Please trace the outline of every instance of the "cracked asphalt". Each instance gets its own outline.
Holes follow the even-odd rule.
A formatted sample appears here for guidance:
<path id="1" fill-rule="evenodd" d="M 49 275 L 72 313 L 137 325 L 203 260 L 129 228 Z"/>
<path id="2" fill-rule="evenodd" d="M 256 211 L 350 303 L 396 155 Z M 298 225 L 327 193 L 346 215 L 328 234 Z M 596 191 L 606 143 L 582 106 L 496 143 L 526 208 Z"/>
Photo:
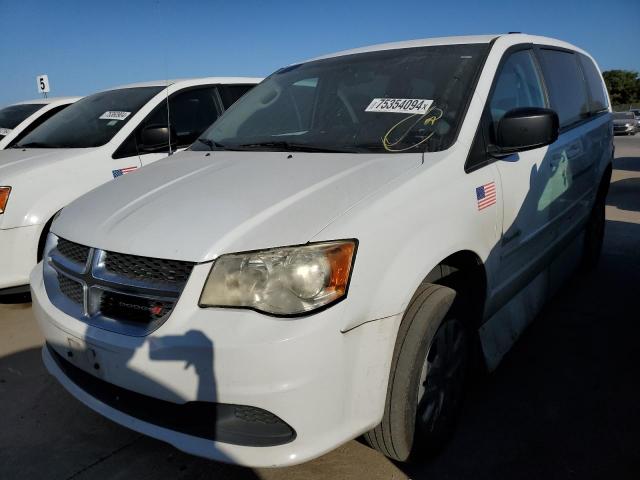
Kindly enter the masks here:
<path id="1" fill-rule="evenodd" d="M 640 137 L 616 137 L 616 159 L 607 209 L 607 226 L 603 257 L 596 272 L 572 278 L 530 326 L 494 374 L 475 382 L 468 394 L 455 437 L 433 458 L 426 458 L 409 465 L 397 465 L 355 440 L 314 461 L 286 469 L 248 469 L 221 464 L 183 454 L 174 448 L 121 427 L 97 415 L 70 396 L 46 372 L 39 357 L 42 340 L 28 304 L 0 305 L 0 479 L 289 479 L 492 479 L 627 479 L 640 479 L 640 285 Z"/>

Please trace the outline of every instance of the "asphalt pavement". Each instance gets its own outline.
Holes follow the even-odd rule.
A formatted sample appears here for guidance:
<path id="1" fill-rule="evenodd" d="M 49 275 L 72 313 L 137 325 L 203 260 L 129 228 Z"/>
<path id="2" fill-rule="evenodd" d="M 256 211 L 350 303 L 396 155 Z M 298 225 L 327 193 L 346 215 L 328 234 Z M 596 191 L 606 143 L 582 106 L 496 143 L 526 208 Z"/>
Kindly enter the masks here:
<path id="1" fill-rule="evenodd" d="M 421 459 L 411 465 L 396 464 L 356 440 L 345 444 L 332 452 L 306 464 L 282 469 L 250 469 L 226 465 L 183 454 L 170 446 L 128 430 L 100 417 L 74 399 L 47 374 L 40 359 L 41 339 L 29 304 L 0 305 L 0 479 L 283 479 L 513 479 L 640 479 L 640 136 L 616 138 L 616 157 L 611 188 L 607 201 L 607 224 L 603 255 L 598 269 L 587 275 L 574 275 L 532 324 L 493 374 L 476 382 L 469 391 L 455 436 L 435 457 Z"/>

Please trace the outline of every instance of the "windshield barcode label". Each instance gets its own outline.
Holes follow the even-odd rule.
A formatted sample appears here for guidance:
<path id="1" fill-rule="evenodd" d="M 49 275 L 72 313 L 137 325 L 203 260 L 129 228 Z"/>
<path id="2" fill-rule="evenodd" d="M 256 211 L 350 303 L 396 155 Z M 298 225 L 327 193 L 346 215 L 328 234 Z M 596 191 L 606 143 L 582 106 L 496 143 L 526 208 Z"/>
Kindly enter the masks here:
<path id="1" fill-rule="evenodd" d="M 403 113 L 408 114 L 426 114 L 434 100 L 420 99 L 383 98 L 374 98 L 365 110 L 367 112 Z"/>
<path id="2" fill-rule="evenodd" d="M 127 118 L 131 113 L 132 112 L 120 111 L 105 111 L 99 118 L 99 119 L 108 120 L 123 120 Z"/>
<path id="3" fill-rule="evenodd" d="M 6 136 L 7 135 L 10 133 L 11 133 L 12 129 L 2 128 L 0 128 L 0 135 Z"/>

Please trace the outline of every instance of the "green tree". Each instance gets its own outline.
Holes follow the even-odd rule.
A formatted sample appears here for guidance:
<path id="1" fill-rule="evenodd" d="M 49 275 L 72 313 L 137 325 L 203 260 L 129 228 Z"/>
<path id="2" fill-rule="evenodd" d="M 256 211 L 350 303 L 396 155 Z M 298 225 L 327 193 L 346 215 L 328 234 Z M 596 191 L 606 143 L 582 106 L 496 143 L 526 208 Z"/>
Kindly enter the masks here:
<path id="1" fill-rule="evenodd" d="M 602 73 L 613 105 L 635 103 L 640 101 L 640 79 L 637 72 L 625 70 L 609 70 Z"/>

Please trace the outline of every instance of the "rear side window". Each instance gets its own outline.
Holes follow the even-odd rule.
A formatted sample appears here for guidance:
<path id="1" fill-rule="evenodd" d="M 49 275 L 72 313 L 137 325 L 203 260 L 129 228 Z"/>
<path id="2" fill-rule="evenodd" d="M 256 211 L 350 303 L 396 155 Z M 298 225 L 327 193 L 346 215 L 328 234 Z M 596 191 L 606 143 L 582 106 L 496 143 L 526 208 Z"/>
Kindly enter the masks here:
<path id="1" fill-rule="evenodd" d="M 492 121 L 495 127 L 498 122 L 509 110 L 526 107 L 546 107 L 546 103 L 541 80 L 537 70 L 531 50 L 522 50 L 511 54 L 503 64 L 498 75 L 495 86 L 490 99 L 489 105 Z"/>
<path id="2" fill-rule="evenodd" d="M 561 128 L 569 126 L 581 120 L 590 114 L 589 101 L 582 72 L 578 64 L 577 55 L 570 52 L 546 49 L 541 49 L 544 67 L 544 75 L 550 93 L 551 106 L 558 114 Z"/>
<path id="3" fill-rule="evenodd" d="M 590 113 L 599 113 L 608 109 L 608 102 L 604 84 L 599 71 L 591 59 L 582 54 L 578 54 L 578 57 L 582 66 L 587 83 L 590 96 Z"/>
<path id="4" fill-rule="evenodd" d="M 223 104 L 225 109 L 227 109 L 248 91 L 255 86 L 253 85 L 222 85 L 218 87 L 219 89 Z"/>

